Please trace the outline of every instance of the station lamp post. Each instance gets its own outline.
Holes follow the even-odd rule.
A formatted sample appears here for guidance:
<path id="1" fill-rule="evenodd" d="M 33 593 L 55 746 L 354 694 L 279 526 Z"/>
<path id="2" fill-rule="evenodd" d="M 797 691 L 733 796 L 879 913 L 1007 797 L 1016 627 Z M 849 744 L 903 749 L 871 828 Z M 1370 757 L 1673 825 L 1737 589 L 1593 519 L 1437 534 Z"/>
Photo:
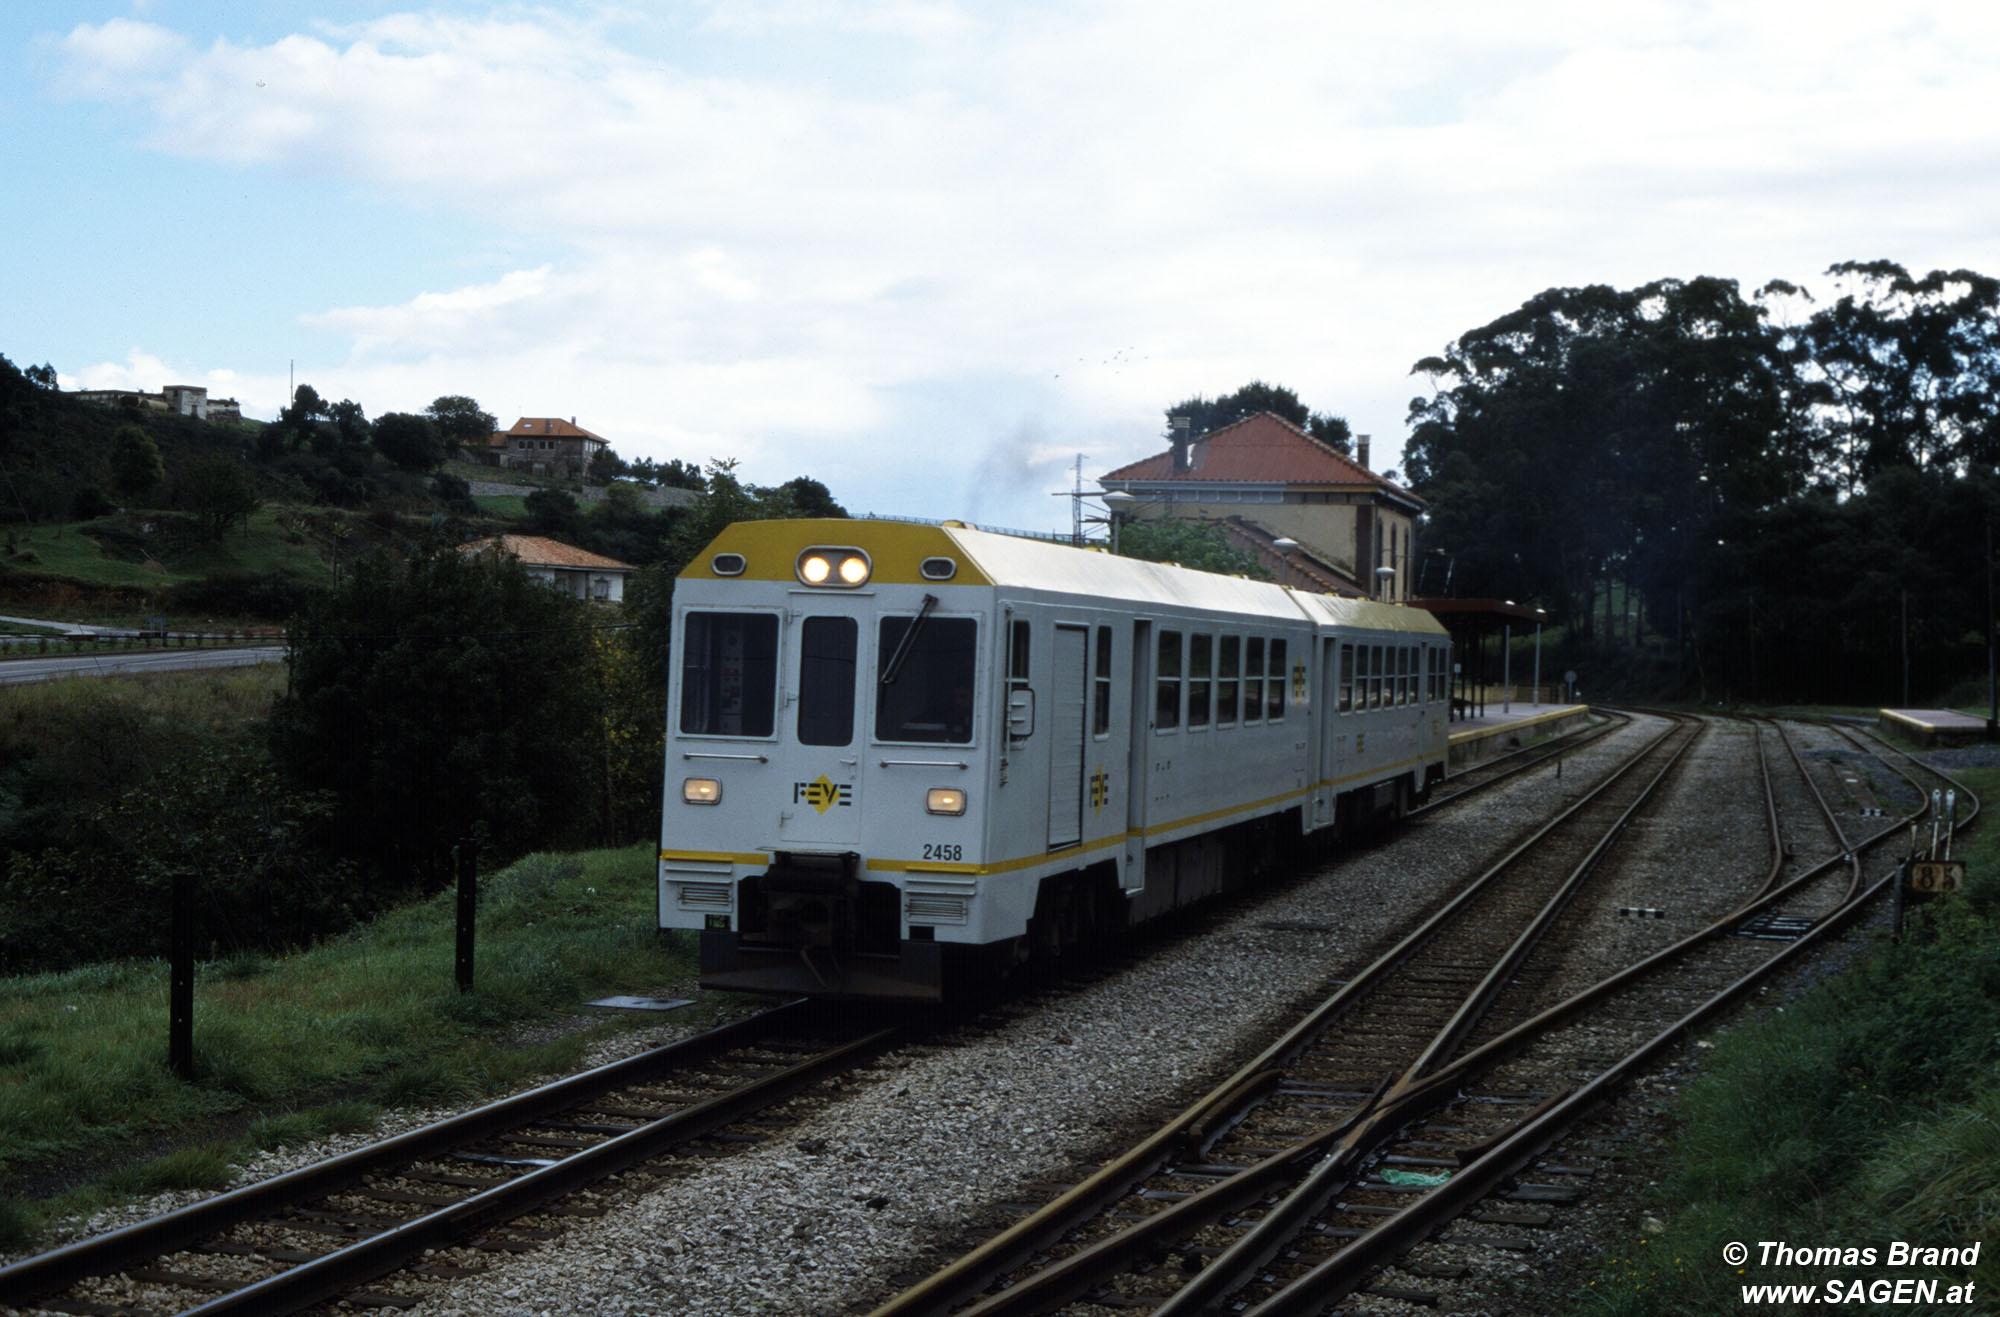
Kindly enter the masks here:
<path id="1" fill-rule="evenodd" d="M 1289 556 L 1291 551 L 1299 547 L 1299 542 L 1289 537 L 1281 537 L 1273 540 L 1273 547 L 1279 552 L 1281 559 L 1281 586 L 1288 586 L 1289 570 Z"/>

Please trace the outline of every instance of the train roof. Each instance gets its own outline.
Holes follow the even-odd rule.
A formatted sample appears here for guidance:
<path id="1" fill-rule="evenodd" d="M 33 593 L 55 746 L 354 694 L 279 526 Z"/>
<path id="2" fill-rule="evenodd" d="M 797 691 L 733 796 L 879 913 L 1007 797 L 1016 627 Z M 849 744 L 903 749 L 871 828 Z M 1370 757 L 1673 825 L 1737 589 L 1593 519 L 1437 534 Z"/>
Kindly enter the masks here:
<path id="1" fill-rule="evenodd" d="M 941 587 L 992 587 L 1186 608 L 1329 625 L 1443 634 L 1443 627 L 1427 612 L 1407 606 L 1295 591 L 1274 583 L 1115 556 L 1096 549 L 978 530 L 970 527 L 856 519 L 802 519 L 737 522 L 726 528 L 680 575 L 685 580 L 795 581 L 796 563 L 810 548 L 858 548 L 869 556 L 873 582 Z M 947 583 L 923 575 L 920 564 L 935 558 L 951 558 L 956 571 Z M 740 554 L 742 570 L 726 574 L 715 570 L 716 558 Z"/>

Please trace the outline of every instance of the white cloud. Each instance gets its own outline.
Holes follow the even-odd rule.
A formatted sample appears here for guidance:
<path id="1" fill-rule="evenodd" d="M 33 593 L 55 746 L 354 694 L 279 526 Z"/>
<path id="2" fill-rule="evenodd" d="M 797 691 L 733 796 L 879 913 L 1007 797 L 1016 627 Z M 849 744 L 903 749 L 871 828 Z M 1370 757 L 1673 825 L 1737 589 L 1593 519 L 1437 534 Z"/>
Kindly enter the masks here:
<path id="1" fill-rule="evenodd" d="M 159 149 L 238 167 L 335 176 L 531 235 L 564 254 L 553 263 L 381 306 L 303 309 L 307 325 L 348 336 L 356 379 L 427 398 L 484 377 L 528 411 L 593 412 L 592 427 L 685 457 L 691 444 L 770 457 L 769 480 L 808 470 L 830 444 L 877 443 L 886 464 L 924 437 L 900 433 L 916 397 L 982 381 L 955 469 L 967 488 L 996 489 L 995 462 L 1042 474 L 1049 452 L 1092 443 L 1107 466 L 1151 447 L 1163 405 L 1262 376 L 1374 433 L 1385 466 L 1401 433 L 1409 363 L 1548 285 L 1702 274 L 1809 281 L 1831 260 L 1891 255 L 1913 264 L 1996 264 L 1991 174 L 2000 146 L 1989 103 L 2000 25 L 1987 6 L 1651 1 L 1629 5 L 1433 0 L 1402 6 L 1113 0 L 1082 6 L 977 6 L 902 0 L 715 0 L 689 22 L 629 32 L 620 11 L 505 10 L 498 18 L 406 13 L 250 45 L 123 19 L 75 28 L 62 44 L 74 93 L 137 104 Z M 773 52 L 818 41 L 828 58 L 808 76 Z M 884 510 L 920 511 L 931 481 Z"/>

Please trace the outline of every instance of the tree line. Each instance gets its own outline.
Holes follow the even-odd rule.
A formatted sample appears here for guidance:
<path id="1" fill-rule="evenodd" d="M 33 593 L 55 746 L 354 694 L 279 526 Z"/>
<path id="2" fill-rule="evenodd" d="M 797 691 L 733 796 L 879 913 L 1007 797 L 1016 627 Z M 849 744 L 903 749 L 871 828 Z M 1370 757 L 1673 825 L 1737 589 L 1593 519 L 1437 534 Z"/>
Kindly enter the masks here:
<path id="1" fill-rule="evenodd" d="M 1822 293 L 1774 280 L 1747 297 L 1729 278 L 1662 279 L 1626 291 L 1600 285 L 1548 290 L 1414 365 L 1430 390 L 1412 401 L 1404 466 L 1412 487 L 1432 505 L 1419 544 L 1461 595 L 1533 599 L 1549 608 L 1576 660 L 1601 659 L 1597 684 L 1689 697 L 1894 702 L 1940 698 L 1954 681 L 1983 672 L 1989 529 L 2000 506 L 2000 280 L 1964 269 L 1913 274 L 1887 260 L 1833 265 Z"/>

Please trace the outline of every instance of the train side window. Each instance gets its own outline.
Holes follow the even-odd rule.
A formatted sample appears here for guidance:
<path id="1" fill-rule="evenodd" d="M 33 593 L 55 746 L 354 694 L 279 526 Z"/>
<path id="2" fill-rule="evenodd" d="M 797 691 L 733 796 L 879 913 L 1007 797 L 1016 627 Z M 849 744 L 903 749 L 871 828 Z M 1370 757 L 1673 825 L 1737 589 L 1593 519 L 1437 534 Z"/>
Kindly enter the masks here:
<path id="1" fill-rule="evenodd" d="M 1283 719 L 1285 708 L 1286 683 L 1289 679 L 1286 661 L 1286 641 L 1281 638 L 1272 638 L 1269 643 L 1266 715 L 1271 722 Z"/>
<path id="2" fill-rule="evenodd" d="M 1212 676 L 1213 637 L 1207 634 L 1189 635 L 1189 670 L 1187 696 L 1187 724 L 1190 729 L 1207 727 L 1211 722 L 1212 700 Z"/>
<path id="3" fill-rule="evenodd" d="M 681 732 L 693 735 L 770 737 L 774 729 L 779 619 L 774 615 L 690 611 L 686 616 L 682 660 Z"/>
<path id="4" fill-rule="evenodd" d="M 854 618 L 826 616 L 804 618 L 800 633 L 797 736 L 801 745 L 846 746 L 852 742 L 855 702 L 858 623 Z"/>
<path id="5" fill-rule="evenodd" d="M 1093 691 L 1093 735 L 1100 738 L 1108 736 L 1111 722 L 1112 674 L 1112 629 L 1108 626 L 1099 626 L 1096 630 L 1096 652 L 1094 662 Z"/>
<path id="6" fill-rule="evenodd" d="M 1355 677 L 1355 663 L 1354 646 L 1350 643 L 1345 643 L 1340 646 L 1340 661 L 1337 711 L 1343 714 L 1351 712 L 1353 707 L 1353 688 Z"/>
<path id="7" fill-rule="evenodd" d="M 1179 632 L 1163 631 L 1157 636 L 1155 726 L 1157 731 L 1175 730 L 1180 725 L 1182 681 L 1181 644 L 1182 638 Z"/>
<path id="8" fill-rule="evenodd" d="M 1385 651 L 1383 646 L 1375 645 L 1371 648 L 1369 708 L 1378 709 L 1383 707 Z"/>
<path id="9" fill-rule="evenodd" d="M 1412 691 L 1413 652 L 1409 646 L 1399 646 L 1398 654 L 1397 704 L 1406 705 L 1411 701 Z"/>
<path id="10" fill-rule="evenodd" d="M 1031 691 L 1031 624 L 1025 620 L 1013 620 L 1008 631 L 1008 708 L 1012 706 L 1012 697 L 1015 691 Z M 1012 738 L 1017 744 L 1025 741 L 1027 733 Z"/>
<path id="11" fill-rule="evenodd" d="M 1242 702 L 1242 718 L 1246 724 L 1261 721 L 1263 714 L 1264 696 L 1265 640 L 1261 637 L 1250 637 L 1245 643 L 1243 697 Z"/>
<path id="12" fill-rule="evenodd" d="M 1218 726 L 1233 725 L 1237 722 L 1240 674 L 1241 638 L 1233 635 L 1219 637 L 1218 674 L 1216 693 L 1216 721 Z"/>

